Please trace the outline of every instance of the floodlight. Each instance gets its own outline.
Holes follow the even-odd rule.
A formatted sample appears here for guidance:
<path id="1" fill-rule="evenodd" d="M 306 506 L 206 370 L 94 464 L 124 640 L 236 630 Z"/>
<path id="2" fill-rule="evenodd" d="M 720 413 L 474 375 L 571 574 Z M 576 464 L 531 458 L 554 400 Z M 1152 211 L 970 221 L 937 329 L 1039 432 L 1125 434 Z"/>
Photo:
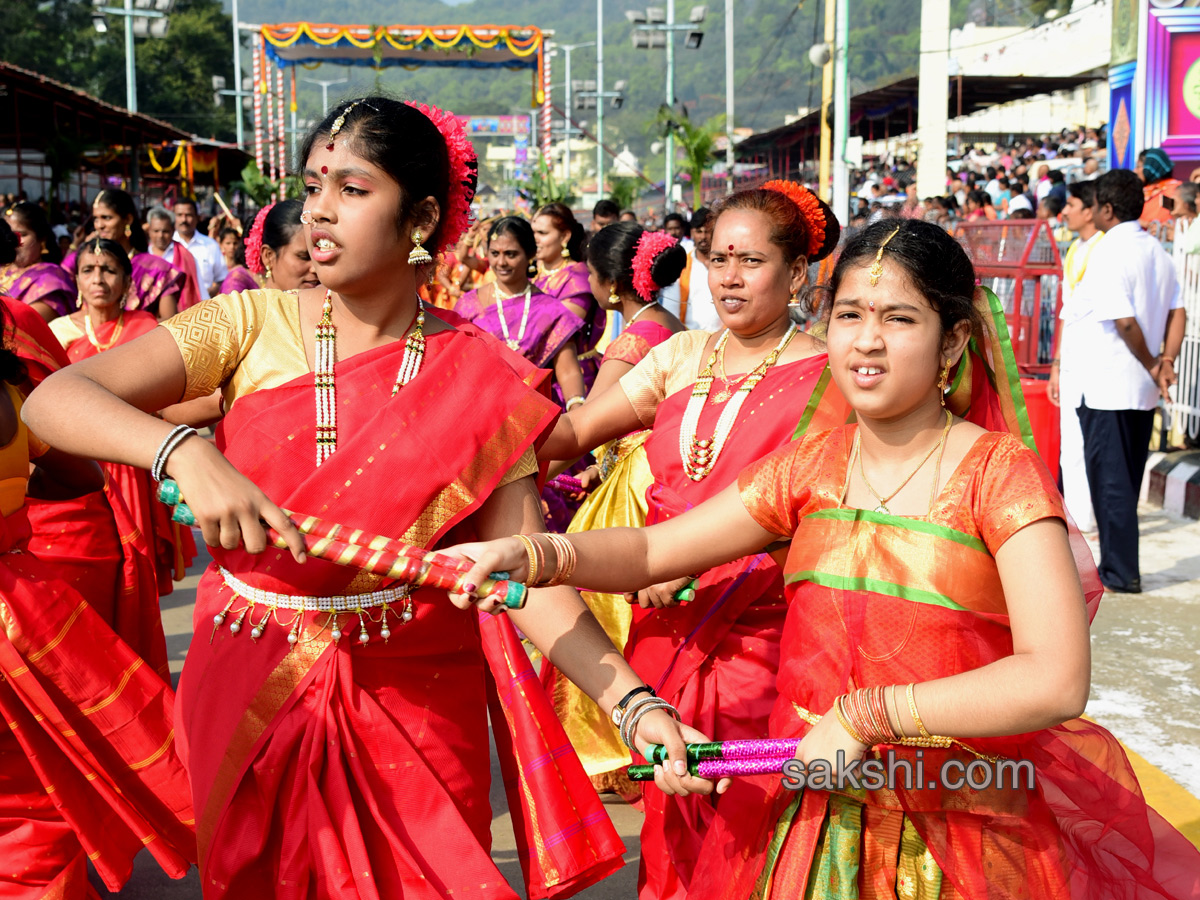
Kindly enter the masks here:
<path id="1" fill-rule="evenodd" d="M 646 17 L 648 22 L 652 24 L 662 24 L 666 22 L 666 12 L 664 8 L 660 7 L 649 7 L 646 11 Z"/>
<path id="2" fill-rule="evenodd" d="M 685 41 L 685 48 L 690 49 L 699 49 L 702 43 L 704 35 L 704 32 L 700 31 L 689 31 Z"/>
<path id="3" fill-rule="evenodd" d="M 103 13 L 95 13 L 92 17 L 93 25 L 97 33 L 105 34 L 108 30 L 105 17 Z"/>
<path id="4" fill-rule="evenodd" d="M 645 12 L 638 10 L 630 10 L 625 13 L 628 21 L 632 24 L 643 24 L 647 21 Z"/>
<path id="5" fill-rule="evenodd" d="M 693 6 L 690 13 L 690 23 L 699 24 L 703 22 L 706 16 L 707 8 L 705 5 L 700 5 L 696 6 Z"/>

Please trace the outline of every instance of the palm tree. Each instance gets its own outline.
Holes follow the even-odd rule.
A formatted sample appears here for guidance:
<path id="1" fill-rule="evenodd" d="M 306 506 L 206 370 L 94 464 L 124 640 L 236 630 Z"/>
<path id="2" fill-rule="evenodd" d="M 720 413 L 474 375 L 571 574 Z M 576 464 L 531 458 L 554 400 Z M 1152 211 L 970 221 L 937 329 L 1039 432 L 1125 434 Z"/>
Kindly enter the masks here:
<path id="1" fill-rule="evenodd" d="M 678 113 L 664 105 L 659 111 L 655 121 L 664 127 L 664 131 L 674 131 L 677 143 L 683 154 L 682 169 L 688 173 L 693 186 L 693 210 L 702 207 L 702 180 L 704 172 L 712 160 L 717 137 L 724 133 L 724 116 L 716 116 L 703 125 L 696 125 L 691 122 L 685 109 Z M 666 193 L 670 196 L 672 186 L 666 185 Z"/>

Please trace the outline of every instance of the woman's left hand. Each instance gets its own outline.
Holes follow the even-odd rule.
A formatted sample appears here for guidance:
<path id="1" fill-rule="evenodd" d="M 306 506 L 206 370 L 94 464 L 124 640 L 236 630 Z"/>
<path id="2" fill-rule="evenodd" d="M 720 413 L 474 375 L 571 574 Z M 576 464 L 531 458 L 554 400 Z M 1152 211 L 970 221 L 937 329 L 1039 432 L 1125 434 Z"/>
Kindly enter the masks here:
<path id="1" fill-rule="evenodd" d="M 830 766 L 834 777 L 844 764 L 861 759 L 869 747 L 853 737 L 847 732 L 838 719 L 835 710 L 832 706 L 800 742 L 794 756 L 802 762 L 807 770 L 810 763 L 817 760 L 825 760 Z M 840 761 L 838 753 L 842 754 Z"/>
<path id="2" fill-rule="evenodd" d="M 437 552 L 445 555 L 470 561 L 474 564 L 462 583 L 466 593 L 449 593 L 451 601 L 462 610 L 474 606 L 485 612 L 494 613 L 504 610 L 503 599 L 493 594 L 480 595 L 477 588 L 494 572 L 509 572 L 509 580 L 525 583 L 528 577 L 528 555 L 523 543 L 514 536 L 491 541 L 460 544 Z"/>
<path id="3" fill-rule="evenodd" d="M 681 723 L 664 710 L 659 709 L 645 714 L 638 722 L 634 740 L 644 757 L 651 743 L 665 745 L 669 759 L 667 765 L 655 765 L 655 783 L 658 788 L 669 795 L 678 795 L 724 793 L 732 783 L 731 778 L 722 778 L 715 782 L 709 779 L 687 774 L 686 743 L 708 742 L 710 738 L 692 727 Z"/>

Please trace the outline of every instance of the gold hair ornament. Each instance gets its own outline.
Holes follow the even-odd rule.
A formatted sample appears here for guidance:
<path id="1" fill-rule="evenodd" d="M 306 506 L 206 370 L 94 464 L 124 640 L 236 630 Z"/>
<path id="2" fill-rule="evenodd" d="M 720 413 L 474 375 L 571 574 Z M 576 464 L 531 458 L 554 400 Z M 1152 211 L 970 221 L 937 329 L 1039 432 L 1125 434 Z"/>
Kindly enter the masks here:
<path id="1" fill-rule="evenodd" d="M 883 273 L 882 256 L 884 249 L 900 230 L 900 226 L 897 226 L 893 232 L 882 242 L 878 250 L 874 261 L 869 270 L 870 284 L 873 288 L 877 285 Z"/>

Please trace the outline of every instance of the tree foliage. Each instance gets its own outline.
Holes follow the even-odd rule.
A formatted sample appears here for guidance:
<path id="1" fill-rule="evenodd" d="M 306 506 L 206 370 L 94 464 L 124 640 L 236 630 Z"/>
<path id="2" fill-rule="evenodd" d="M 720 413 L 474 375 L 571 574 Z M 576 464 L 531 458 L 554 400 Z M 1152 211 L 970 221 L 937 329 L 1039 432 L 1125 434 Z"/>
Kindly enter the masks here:
<path id="1" fill-rule="evenodd" d="M 213 104 L 212 75 L 225 76 L 229 87 L 235 86 L 232 69 L 232 25 L 219 0 L 179 0 L 171 14 L 166 38 L 134 38 L 139 111 L 166 121 L 187 132 L 225 140 L 233 138 L 233 107 L 230 99 L 219 109 Z M 93 28 L 91 3 L 74 0 L 5 0 L 6 29 L 3 56 L 6 61 L 85 90 L 105 101 L 124 108 L 126 100 L 124 21 L 115 15 L 107 17 L 108 31 L 102 35 Z"/>

